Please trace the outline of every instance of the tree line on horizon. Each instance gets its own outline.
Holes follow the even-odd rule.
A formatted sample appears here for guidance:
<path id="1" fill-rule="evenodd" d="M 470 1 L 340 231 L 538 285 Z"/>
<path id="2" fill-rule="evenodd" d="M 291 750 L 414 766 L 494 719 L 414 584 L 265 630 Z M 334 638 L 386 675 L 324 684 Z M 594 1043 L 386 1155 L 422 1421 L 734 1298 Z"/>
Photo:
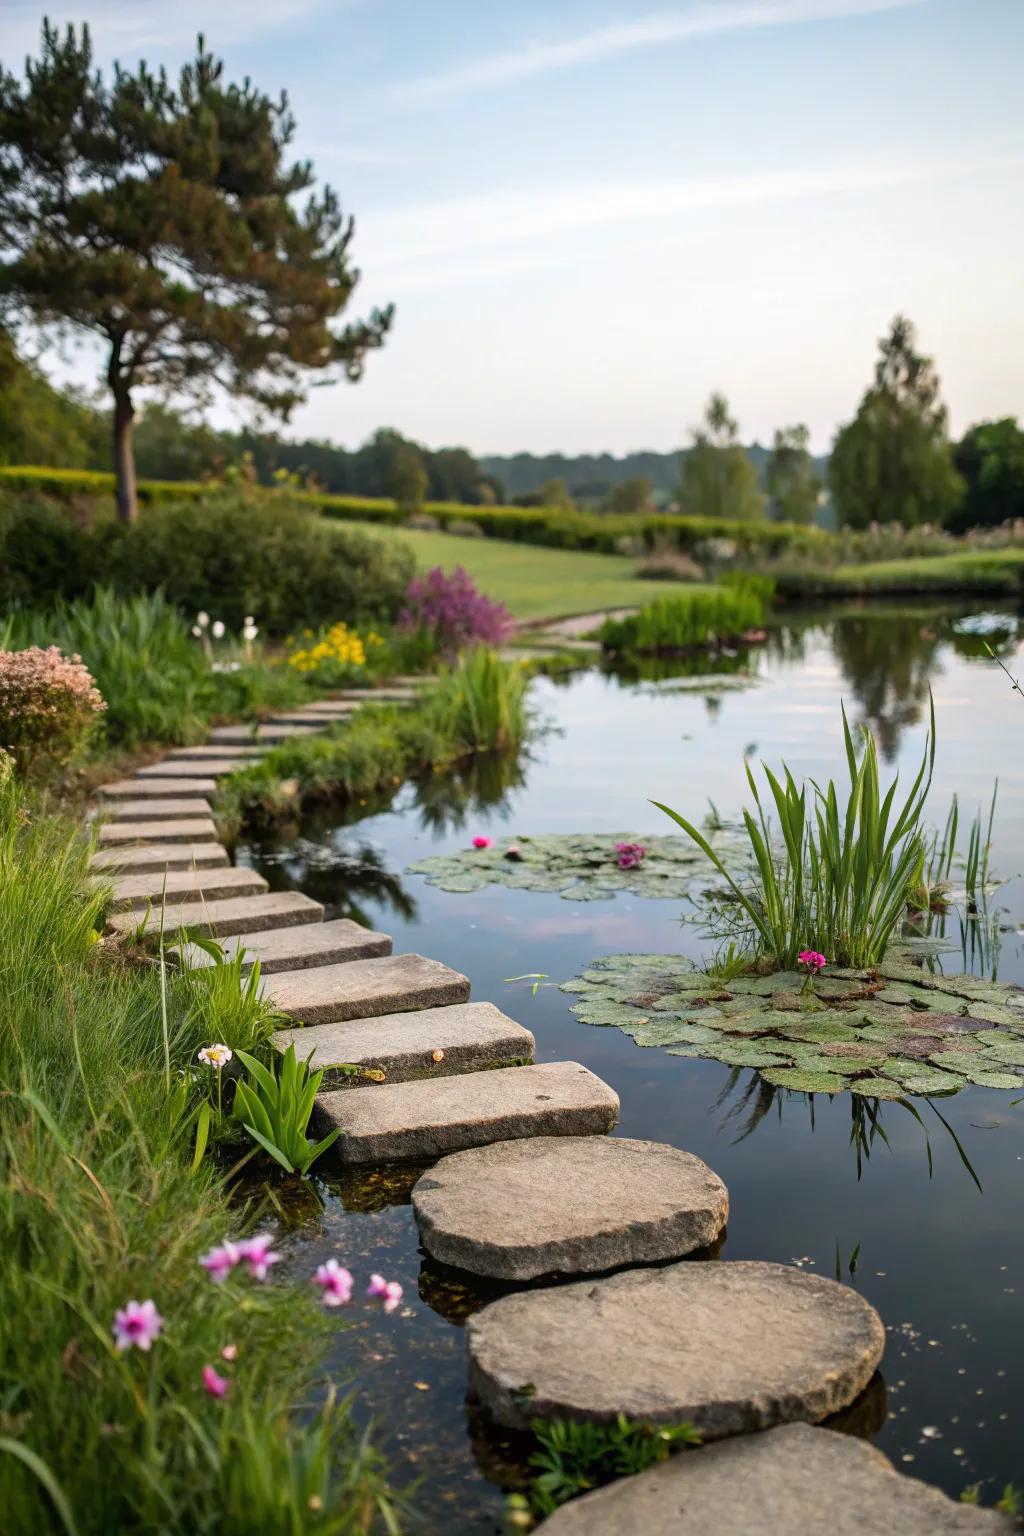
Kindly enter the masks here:
<path id="1" fill-rule="evenodd" d="M 953 443 L 933 361 L 918 351 L 912 323 L 898 315 L 881 343 L 875 374 L 853 418 L 839 429 L 827 462 L 812 457 L 803 423 L 778 428 L 770 447 L 744 446 L 726 397 L 714 392 L 686 447 L 674 455 L 478 458 L 464 447 L 427 448 L 386 427 L 353 451 L 319 440 L 294 441 L 265 426 L 267 416 L 286 422 L 316 375 L 359 380 L 368 354 L 384 344 L 394 321 L 393 305 L 354 322 L 343 319 L 360 276 L 350 257 L 354 226 L 329 186 L 318 193 L 312 165 L 287 159 L 295 127 L 287 101 L 229 81 L 202 39 L 174 85 L 164 71 L 114 69 L 110 80 L 94 69 L 88 28 L 59 30 L 44 22 L 39 58 L 27 60 L 24 79 L 0 68 L 0 461 L 115 470 L 119 514 L 130 522 L 137 514 L 136 473 L 159 479 L 202 479 L 244 459 L 264 482 L 283 470 L 334 493 L 392 497 L 411 512 L 428 500 L 477 504 L 503 501 L 627 513 L 659 507 L 699 516 L 814 522 L 826 506 L 838 525 L 864 529 L 874 522 L 964 528 L 1024 516 L 1024 436 L 1015 419 L 979 423 Z M 31 341 L 84 333 L 102 344 L 107 404 L 55 388 L 17 349 L 26 331 Z M 200 420 L 217 391 L 255 404 L 263 426 L 216 432 Z"/>

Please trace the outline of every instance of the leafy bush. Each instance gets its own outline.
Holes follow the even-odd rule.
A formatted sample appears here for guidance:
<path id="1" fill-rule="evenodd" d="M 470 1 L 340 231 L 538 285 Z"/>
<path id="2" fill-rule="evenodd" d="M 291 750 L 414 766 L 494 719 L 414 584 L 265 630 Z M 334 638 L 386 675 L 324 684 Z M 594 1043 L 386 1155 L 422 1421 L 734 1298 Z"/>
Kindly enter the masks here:
<path id="1" fill-rule="evenodd" d="M 728 637 L 734 637 L 765 622 L 766 589 L 753 582 L 737 582 L 731 585 L 659 598 L 636 613 L 620 619 L 608 618 L 599 630 L 599 637 L 606 650 L 627 653 L 661 653 L 682 651 Z"/>
<path id="2" fill-rule="evenodd" d="M 39 495 L 12 495 L 0 493 L 0 606 L 28 606 L 51 602 L 59 596 L 75 597 L 87 591 L 94 577 L 94 546 L 89 532 L 70 512 L 67 507 Z"/>
<path id="3" fill-rule="evenodd" d="M 0 650 L 0 744 L 13 756 L 20 770 L 27 773 L 42 762 L 57 767 L 64 766 L 82 745 L 106 706 L 91 674 L 78 655 L 64 656 L 55 645 L 44 649 L 34 646 L 21 650 Z"/>
<path id="4" fill-rule="evenodd" d="M 415 577 L 408 586 L 398 625 L 408 632 L 423 631 L 431 636 L 436 650 L 450 656 L 472 644 L 500 645 L 512 631 L 513 621 L 506 608 L 481 594 L 464 568 L 460 566 L 447 575 L 441 567 L 435 567 L 424 577 Z"/>
<path id="5" fill-rule="evenodd" d="M 815 783 L 809 805 L 807 785 L 798 785 L 784 766 L 782 783 L 766 765 L 764 769 L 783 842 L 779 848 L 749 765 L 746 770 L 757 816 L 743 810 L 753 861 L 753 882 L 749 887 L 736 879 L 694 824 L 665 805 L 655 802 L 701 849 L 728 884 L 733 896 L 726 918 L 742 935 L 744 945 L 784 969 L 796 969 L 800 951 L 818 951 L 832 964 L 860 968 L 880 963 L 891 937 L 906 914 L 910 890 L 926 859 L 921 821 L 933 771 L 935 747 L 933 706 L 922 762 L 901 810 L 894 811 L 896 780 L 883 795 L 879 784 L 876 741 L 865 727 L 860 758 L 843 708 L 843 730 L 850 784 L 843 812 L 833 780 L 822 790 Z"/>
<path id="6" fill-rule="evenodd" d="M 545 1517 L 576 1496 L 625 1476 L 635 1475 L 666 1460 L 679 1448 L 700 1445 L 700 1437 L 690 1424 L 655 1425 L 632 1421 L 620 1413 L 615 1421 L 608 1424 L 573 1420 L 534 1420 L 530 1426 L 540 1446 L 528 1459 L 534 1473 L 529 1488 L 529 1504 L 536 1515 Z"/>

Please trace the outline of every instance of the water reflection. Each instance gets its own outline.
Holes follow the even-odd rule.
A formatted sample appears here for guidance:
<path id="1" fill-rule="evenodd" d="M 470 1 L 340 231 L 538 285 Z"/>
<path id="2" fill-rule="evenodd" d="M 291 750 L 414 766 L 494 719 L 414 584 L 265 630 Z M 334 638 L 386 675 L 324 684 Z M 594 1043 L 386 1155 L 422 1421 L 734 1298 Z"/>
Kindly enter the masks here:
<path id="1" fill-rule="evenodd" d="M 443 775 L 433 775 L 418 781 L 414 787 L 413 802 L 418 812 L 421 827 L 437 832 L 461 831 L 472 819 L 486 812 L 508 815 L 510 808 L 510 794 L 525 784 L 529 760 L 529 754 L 479 753 Z"/>
<path id="2" fill-rule="evenodd" d="M 338 827 L 336 820 L 318 838 L 315 818 L 303 823 L 305 835 L 283 840 L 271 836 L 254 841 L 245 848 L 245 860 L 260 870 L 273 890 L 298 889 L 324 905 L 328 919 L 349 918 L 371 929 L 379 923 L 381 910 L 410 922 L 417 918 L 417 902 L 407 893 L 400 875 L 389 867 L 383 851 L 365 839 L 347 836 L 347 828 Z"/>

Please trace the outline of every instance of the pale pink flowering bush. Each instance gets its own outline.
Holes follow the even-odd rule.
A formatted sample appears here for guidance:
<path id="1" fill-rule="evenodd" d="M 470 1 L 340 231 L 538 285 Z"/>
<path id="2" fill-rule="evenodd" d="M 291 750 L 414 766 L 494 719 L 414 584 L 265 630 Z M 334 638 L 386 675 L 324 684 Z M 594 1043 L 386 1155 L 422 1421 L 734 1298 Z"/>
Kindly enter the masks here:
<path id="1" fill-rule="evenodd" d="M 0 651 L 0 746 L 10 751 L 23 775 L 41 759 L 59 767 L 69 761 L 106 707 L 92 676 L 77 654 L 66 658 L 55 645 L 47 648 L 33 647 L 18 651 Z"/>

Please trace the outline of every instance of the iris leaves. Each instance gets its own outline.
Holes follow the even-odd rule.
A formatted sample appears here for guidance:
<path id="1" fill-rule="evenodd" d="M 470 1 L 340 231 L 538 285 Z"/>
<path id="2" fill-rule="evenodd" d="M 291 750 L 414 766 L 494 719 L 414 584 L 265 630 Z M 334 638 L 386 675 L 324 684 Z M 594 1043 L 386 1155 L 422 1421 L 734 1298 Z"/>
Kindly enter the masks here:
<path id="1" fill-rule="evenodd" d="M 306 1130 L 323 1076 L 323 1070 L 310 1074 L 308 1061 L 298 1062 L 293 1042 L 283 1054 L 276 1074 L 245 1051 L 237 1053 L 249 1073 L 249 1080 L 237 1084 L 233 1113 L 257 1143 L 289 1173 L 306 1174 L 312 1165 L 338 1138 L 340 1130 L 336 1128 L 319 1142 L 310 1142 L 306 1136 Z"/>

